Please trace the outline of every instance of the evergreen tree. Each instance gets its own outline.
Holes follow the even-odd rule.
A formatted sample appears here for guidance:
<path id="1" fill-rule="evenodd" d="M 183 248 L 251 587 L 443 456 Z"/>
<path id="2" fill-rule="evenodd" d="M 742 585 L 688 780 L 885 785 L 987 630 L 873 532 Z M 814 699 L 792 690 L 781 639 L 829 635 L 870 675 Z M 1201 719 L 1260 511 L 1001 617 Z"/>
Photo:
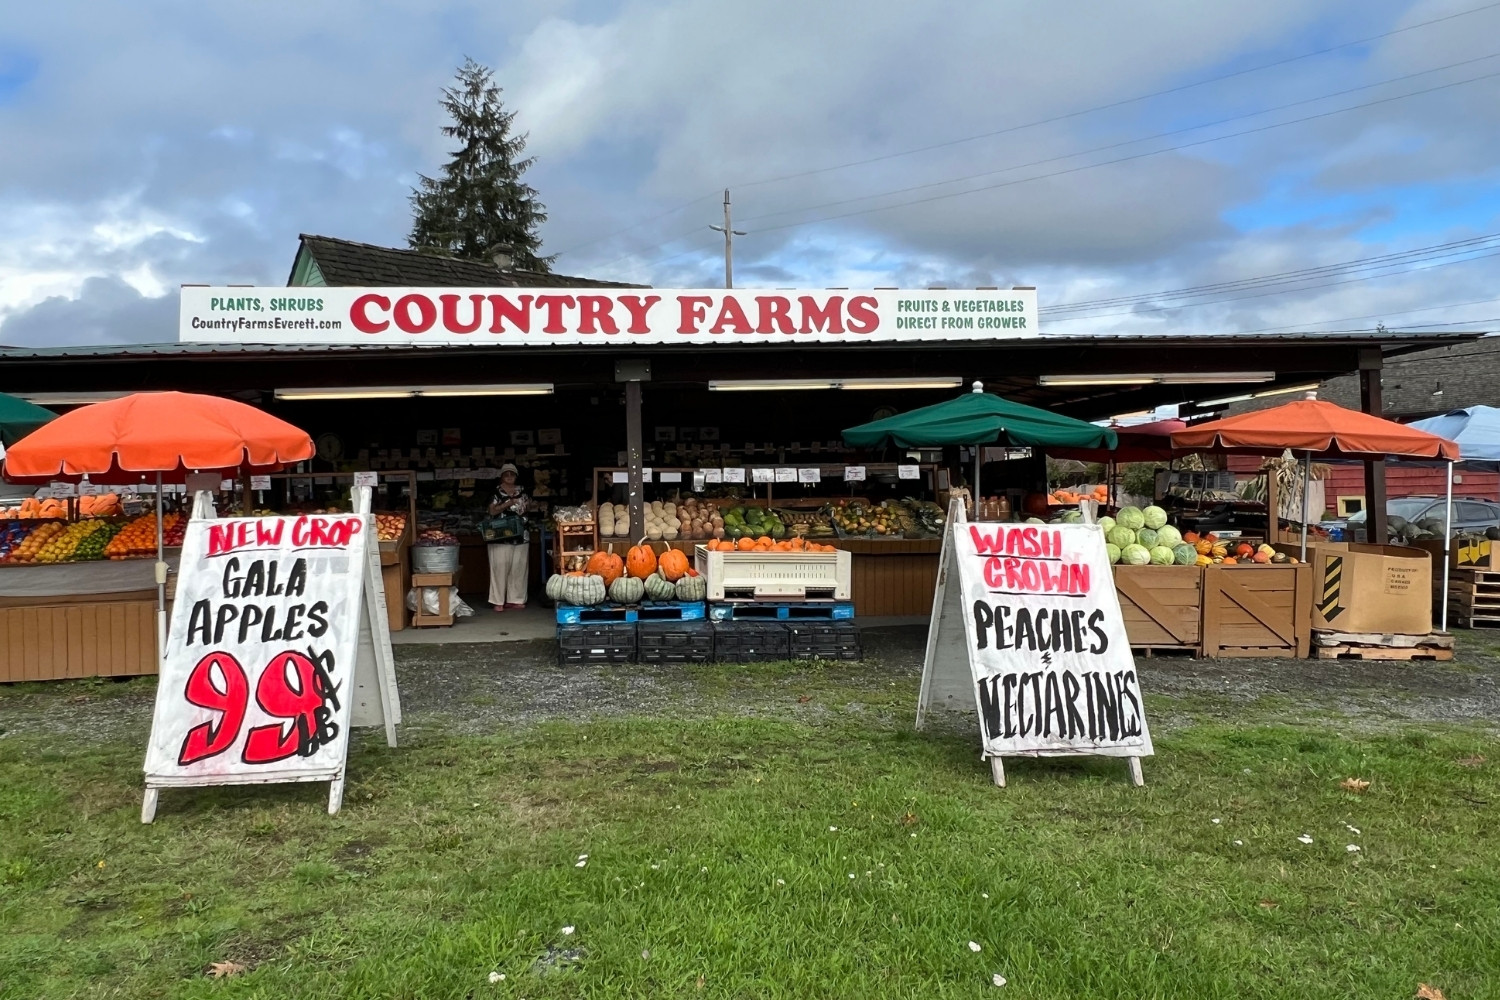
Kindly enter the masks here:
<path id="1" fill-rule="evenodd" d="M 510 133 L 515 113 L 503 108 L 500 89 L 492 83 L 492 71 L 467 57 L 456 77 L 456 85 L 444 89 L 443 107 L 452 121 L 441 129 L 444 135 L 458 140 L 459 145 L 436 179 L 419 174 L 420 182 L 412 195 L 414 218 L 408 244 L 414 249 L 437 251 L 464 258 L 489 261 L 500 251 L 510 252 L 516 268 L 547 272 L 554 258 L 538 256 L 541 240 L 536 230 L 547 217 L 544 205 L 536 200 L 537 192 L 521 179 L 534 158 L 523 158 L 527 136 Z"/>

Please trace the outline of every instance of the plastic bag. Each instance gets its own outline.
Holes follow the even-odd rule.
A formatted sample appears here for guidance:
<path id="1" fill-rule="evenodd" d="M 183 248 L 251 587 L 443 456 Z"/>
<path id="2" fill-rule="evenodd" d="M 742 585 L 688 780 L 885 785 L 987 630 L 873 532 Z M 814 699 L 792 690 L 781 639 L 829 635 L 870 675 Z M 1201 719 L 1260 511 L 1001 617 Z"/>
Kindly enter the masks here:
<path id="1" fill-rule="evenodd" d="M 424 614 L 435 615 L 439 613 L 439 588 L 433 587 L 409 589 L 405 602 L 408 611 L 417 611 L 418 589 L 421 593 L 422 609 Z M 460 598 L 457 587 L 450 587 L 448 598 L 449 613 L 455 618 L 472 617 L 475 611 Z"/>

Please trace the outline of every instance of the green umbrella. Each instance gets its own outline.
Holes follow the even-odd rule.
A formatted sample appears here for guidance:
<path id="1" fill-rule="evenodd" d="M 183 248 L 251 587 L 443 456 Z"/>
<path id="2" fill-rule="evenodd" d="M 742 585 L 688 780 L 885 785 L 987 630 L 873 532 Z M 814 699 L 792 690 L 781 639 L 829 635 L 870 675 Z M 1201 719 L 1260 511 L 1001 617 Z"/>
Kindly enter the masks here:
<path id="1" fill-rule="evenodd" d="M 975 381 L 973 391 L 963 396 L 844 430 L 843 439 L 854 447 L 937 447 L 951 445 L 976 446 L 975 467 L 975 497 L 979 495 L 979 445 L 1001 443 L 1014 447 L 1035 447 L 1116 448 L 1116 431 L 1077 419 L 1011 401 L 983 391 L 983 384 Z"/>
<path id="2" fill-rule="evenodd" d="M 4 394 L 0 394 L 0 442 L 9 447 L 31 432 L 54 419 L 58 415 L 51 411 L 14 396 Z"/>

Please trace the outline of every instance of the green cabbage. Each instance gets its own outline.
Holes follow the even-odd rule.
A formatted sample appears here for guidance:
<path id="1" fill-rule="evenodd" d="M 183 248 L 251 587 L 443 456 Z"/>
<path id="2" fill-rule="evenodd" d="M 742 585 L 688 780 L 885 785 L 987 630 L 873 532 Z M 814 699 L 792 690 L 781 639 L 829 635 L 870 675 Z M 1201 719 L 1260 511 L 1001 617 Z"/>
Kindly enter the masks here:
<path id="1" fill-rule="evenodd" d="M 1185 543 L 1179 543 L 1173 549 L 1174 557 L 1174 561 L 1177 565 L 1190 566 L 1195 564 L 1197 555 L 1196 549 L 1193 545 Z"/>
<path id="2" fill-rule="evenodd" d="M 1139 508 L 1132 506 L 1124 506 L 1117 512 L 1116 521 L 1119 525 L 1133 530 L 1137 530 L 1145 525 L 1144 515 Z"/>
<path id="3" fill-rule="evenodd" d="M 1158 532 L 1148 527 L 1144 527 L 1137 531 L 1137 542 L 1148 549 L 1153 548 L 1159 544 Z"/>
<path id="4" fill-rule="evenodd" d="M 1116 526 L 1108 531 L 1106 535 L 1106 541 L 1122 549 L 1137 542 L 1136 533 L 1130 529 L 1122 526 Z"/>
<path id="5" fill-rule="evenodd" d="M 1107 535 L 1109 531 L 1115 527 L 1116 523 L 1115 519 L 1107 515 L 1098 518 L 1097 522 L 1102 529 Z"/>
<path id="6" fill-rule="evenodd" d="M 1154 529 L 1159 529 L 1167 523 L 1167 514 L 1162 508 L 1154 505 L 1145 508 L 1142 512 L 1145 526 Z"/>
<path id="7" fill-rule="evenodd" d="M 1148 565 L 1151 561 L 1151 552 L 1145 547 L 1138 544 L 1131 544 L 1124 547 L 1121 552 L 1121 561 L 1128 565 Z"/>
<path id="8" fill-rule="evenodd" d="M 1158 544 L 1174 547 L 1182 542 L 1182 537 L 1180 531 L 1176 528 L 1170 525 L 1166 525 L 1157 530 L 1157 536 Z"/>
<path id="9" fill-rule="evenodd" d="M 1158 545 L 1150 549 L 1150 560 L 1152 565 L 1173 565 L 1175 558 L 1173 550 L 1169 547 Z"/>
<path id="10" fill-rule="evenodd" d="M 1108 560 L 1110 564 L 1116 564 L 1120 562 L 1122 549 L 1113 543 L 1106 543 L 1105 547 Z"/>

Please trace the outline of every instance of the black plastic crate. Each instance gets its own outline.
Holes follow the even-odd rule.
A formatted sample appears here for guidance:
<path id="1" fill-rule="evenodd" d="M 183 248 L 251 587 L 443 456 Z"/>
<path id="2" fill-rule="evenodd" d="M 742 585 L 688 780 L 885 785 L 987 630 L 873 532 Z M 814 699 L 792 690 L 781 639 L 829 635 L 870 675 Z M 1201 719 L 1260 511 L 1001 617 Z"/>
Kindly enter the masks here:
<path id="1" fill-rule="evenodd" d="M 633 623 L 585 623 L 573 625 L 559 625 L 557 637 L 560 664 L 621 663 L 635 662 L 637 652 L 637 626 Z"/>
<path id="2" fill-rule="evenodd" d="M 714 646 L 714 659 L 725 662 L 763 662 L 788 659 L 788 634 L 786 626 L 778 622 L 732 620 L 713 622 Z"/>
<path id="3" fill-rule="evenodd" d="M 639 663 L 700 663 L 712 661 L 714 652 L 714 629 L 708 621 L 666 621 L 643 621 L 637 624 L 637 652 Z"/>
<path id="4" fill-rule="evenodd" d="M 862 660 L 862 642 L 858 627 L 851 621 L 831 621 L 823 622 L 805 621 L 786 624 L 789 646 L 789 659 L 802 659 Z"/>

